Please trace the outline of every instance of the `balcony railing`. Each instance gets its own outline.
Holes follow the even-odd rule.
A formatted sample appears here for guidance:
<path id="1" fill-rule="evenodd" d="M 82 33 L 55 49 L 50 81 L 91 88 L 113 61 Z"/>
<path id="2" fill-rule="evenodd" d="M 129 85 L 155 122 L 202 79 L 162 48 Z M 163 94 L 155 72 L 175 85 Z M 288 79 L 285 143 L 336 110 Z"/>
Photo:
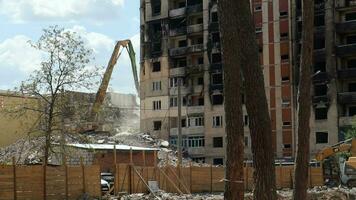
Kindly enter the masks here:
<path id="1" fill-rule="evenodd" d="M 341 69 L 343 70 L 339 70 L 338 73 L 338 77 L 342 79 L 344 79 L 355 78 L 356 76 L 356 69 Z"/>
<path id="2" fill-rule="evenodd" d="M 194 127 L 182 127 L 182 134 L 185 135 L 191 135 L 204 134 L 204 126 L 196 126 Z M 170 134 L 173 135 L 178 135 L 178 128 L 171 128 L 170 130 Z"/>
<path id="3" fill-rule="evenodd" d="M 198 65 L 191 65 L 186 68 L 187 74 L 197 74 L 203 72 L 204 72 L 204 65 L 202 64 Z"/>
<path id="4" fill-rule="evenodd" d="M 170 56 L 178 56 L 186 54 L 187 52 L 188 47 L 179 47 L 175 48 L 172 48 L 169 50 Z"/>
<path id="5" fill-rule="evenodd" d="M 185 35 L 187 33 L 187 29 L 185 26 L 183 27 L 172 29 L 170 31 L 170 36 L 172 36 Z"/>
<path id="6" fill-rule="evenodd" d="M 349 21 L 338 23 L 336 24 L 335 28 L 337 32 L 342 33 L 347 33 L 356 31 L 356 20 L 352 20 L 354 21 Z"/>
<path id="7" fill-rule="evenodd" d="M 179 67 L 175 68 L 171 68 L 170 71 L 170 75 L 173 76 L 185 76 L 186 72 L 186 67 Z"/>
<path id="8" fill-rule="evenodd" d="M 176 17 L 180 16 L 185 15 L 186 11 L 186 7 L 182 7 L 184 8 L 179 8 L 170 10 L 169 12 L 169 16 L 172 17 Z"/>
<path id="9" fill-rule="evenodd" d="M 339 93 L 338 95 L 338 99 L 339 103 L 343 104 L 356 103 L 356 92 L 346 92 L 342 93 Z"/>
<path id="10" fill-rule="evenodd" d="M 196 25 L 191 25 L 187 27 L 187 32 L 188 34 L 193 33 L 202 32 L 203 30 L 203 24 L 194 24 Z"/>
<path id="11" fill-rule="evenodd" d="M 195 5 L 189 6 L 187 8 L 187 12 L 186 10 L 187 14 L 189 14 L 198 13 L 203 11 L 203 4 L 199 4 Z"/>
<path id="12" fill-rule="evenodd" d="M 188 148 L 188 154 L 191 155 L 205 155 L 205 148 L 203 147 L 196 147 L 194 148 Z"/>
<path id="13" fill-rule="evenodd" d="M 337 46 L 336 50 L 336 54 L 339 56 L 346 56 L 355 55 L 356 53 L 356 44 L 348 44 L 344 45 L 341 45 Z"/>
<path id="14" fill-rule="evenodd" d="M 200 52 L 204 51 L 204 44 L 197 44 L 189 46 L 188 51 L 189 53 L 193 53 Z"/>

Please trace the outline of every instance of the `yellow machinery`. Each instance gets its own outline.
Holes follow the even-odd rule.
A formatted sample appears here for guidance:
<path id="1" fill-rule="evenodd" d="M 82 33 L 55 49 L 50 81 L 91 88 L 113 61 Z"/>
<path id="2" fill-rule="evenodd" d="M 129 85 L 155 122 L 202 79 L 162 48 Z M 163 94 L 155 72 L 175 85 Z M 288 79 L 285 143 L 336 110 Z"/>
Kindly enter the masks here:
<path id="1" fill-rule="evenodd" d="M 338 168 L 338 177 L 343 184 L 350 186 L 356 186 L 356 138 L 351 138 L 353 139 L 346 140 L 330 147 L 327 147 L 322 150 L 316 154 L 316 160 L 320 162 L 324 161 L 326 159 L 331 157 L 340 152 L 350 152 L 351 154 L 351 158 L 350 156 L 347 160 L 341 157 L 339 158 L 338 165 L 336 164 Z M 325 165 L 324 167 L 324 173 L 325 171 Z"/>
<path id="2" fill-rule="evenodd" d="M 78 132 L 82 133 L 90 131 L 94 131 L 98 129 L 99 126 L 97 120 L 97 116 L 100 111 L 106 96 L 107 90 L 112 74 L 114 68 L 123 50 L 126 49 L 130 58 L 133 75 L 135 83 L 135 87 L 139 96 L 139 82 L 138 78 L 136 61 L 135 56 L 135 52 L 132 44 L 130 40 L 123 40 L 117 42 L 114 48 L 113 52 L 109 61 L 101 83 L 97 92 L 96 97 L 91 110 L 89 117 L 88 122 L 85 126 L 80 128 Z"/>

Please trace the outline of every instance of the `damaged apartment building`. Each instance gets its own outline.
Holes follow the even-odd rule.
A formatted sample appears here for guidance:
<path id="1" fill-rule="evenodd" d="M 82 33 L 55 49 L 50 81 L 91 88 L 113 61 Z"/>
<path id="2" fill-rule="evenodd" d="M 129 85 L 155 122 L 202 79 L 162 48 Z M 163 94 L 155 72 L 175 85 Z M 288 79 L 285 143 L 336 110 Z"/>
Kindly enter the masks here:
<path id="1" fill-rule="evenodd" d="M 216 164 L 224 164 L 226 142 L 225 137 L 223 85 L 223 70 L 220 41 L 218 12 L 217 14 L 217 0 L 141 0 L 141 106 L 141 131 L 148 132 L 157 137 L 168 140 L 172 146 L 177 144 L 178 123 L 182 124 L 183 148 L 193 160 Z M 315 34 L 313 76 L 313 106 L 311 119 L 311 153 L 315 154 L 319 149 L 343 139 L 343 132 L 352 122 L 352 117 L 356 112 L 356 76 L 354 77 L 356 62 L 356 47 L 356 1 L 342 0 L 315 0 Z M 296 107 L 301 37 L 302 26 L 301 11 L 301 0 L 276 0 L 272 1 L 252 0 L 251 6 L 256 28 L 256 40 L 259 44 L 260 62 L 264 74 L 266 94 L 270 110 L 275 154 L 276 158 L 294 158 L 296 146 Z M 249 134 L 249 119 L 244 106 L 245 144 L 245 159 L 251 159 L 251 142 Z M 177 104 L 178 94 L 177 87 L 179 78 L 184 83 L 181 89 L 182 103 L 182 120 L 178 122 L 178 113 Z"/>

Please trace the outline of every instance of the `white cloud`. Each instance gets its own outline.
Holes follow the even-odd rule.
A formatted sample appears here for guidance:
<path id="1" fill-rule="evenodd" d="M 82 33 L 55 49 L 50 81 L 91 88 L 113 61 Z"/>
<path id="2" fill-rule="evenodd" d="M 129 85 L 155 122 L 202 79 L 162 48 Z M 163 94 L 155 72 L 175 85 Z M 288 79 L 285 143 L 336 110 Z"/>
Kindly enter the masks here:
<path id="1" fill-rule="evenodd" d="M 0 14 L 3 14 L 7 16 L 15 22 L 23 22 L 33 20 L 70 20 L 83 19 L 100 20 L 113 18 L 119 14 L 119 8 L 123 6 L 125 0 L 0 0 Z"/>
<path id="2" fill-rule="evenodd" d="M 39 67 L 41 60 L 41 52 L 37 51 L 32 48 L 28 42 L 30 39 L 29 37 L 22 35 L 17 35 L 17 36 L 7 39 L 0 43 L 0 69 L 5 70 L 4 68 L 7 67 L 16 68 L 22 72 L 28 73 Z"/>

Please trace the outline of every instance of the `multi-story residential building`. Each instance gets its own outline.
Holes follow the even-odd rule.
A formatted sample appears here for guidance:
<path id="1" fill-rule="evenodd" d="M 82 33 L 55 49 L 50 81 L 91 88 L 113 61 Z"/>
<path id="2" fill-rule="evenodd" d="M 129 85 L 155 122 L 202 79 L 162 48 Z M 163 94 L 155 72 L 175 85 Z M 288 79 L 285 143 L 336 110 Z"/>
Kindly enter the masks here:
<path id="1" fill-rule="evenodd" d="M 141 0 L 141 130 L 168 140 L 174 145 L 177 143 L 177 127 L 180 122 L 183 127 L 183 145 L 193 159 L 217 164 L 224 162 L 225 133 L 224 128 L 223 69 L 220 47 L 219 22 L 215 0 Z M 315 34 L 313 76 L 313 106 L 311 120 L 311 153 L 315 154 L 320 148 L 336 143 L 342 139 L 342 131 L 353 122 L 351 117 L 356 113 L 356 78 L 355 73 L 356 54 L 354 50 L 356 28 L 356 1 L 346 0 L 315 0 Z M 269 106 L 273 132 L 273 139 L 276 158 L 293 157 L 296 147 L 296 130 L 297 90 L 299 69 L 301 30 L 302 32 L 301 0 L 276 0 L 272 1 L 252 0 L 251 7 L 256 27 L 256 39 L 260 47 L 260 61 L 264 74 L 266 93 Z M 182 79 L 184 83 L 182 90 L 182 122 L 177 121 L 177 91 L 178 79 Z M 247 113 L 244 117 L 245 129 L 245 152 L 247 160 L 251 158 L 250 142 Z"/>

